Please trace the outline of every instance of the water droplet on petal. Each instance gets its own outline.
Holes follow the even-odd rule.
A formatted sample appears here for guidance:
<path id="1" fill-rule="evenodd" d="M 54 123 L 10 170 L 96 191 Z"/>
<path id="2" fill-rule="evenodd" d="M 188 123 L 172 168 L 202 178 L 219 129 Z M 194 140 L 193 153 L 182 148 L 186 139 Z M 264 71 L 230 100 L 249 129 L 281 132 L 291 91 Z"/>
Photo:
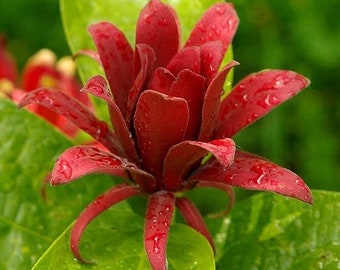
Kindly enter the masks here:
<path id="1" fill-rule="evenodd" d="M 225 13 L 226 9 L 224 5 L 217 5 L 215 8 L 216 13 L 219 15 L 223 15 Z"/>
<path id="2" fill-rule="evenodd" d="M 161 18 L 160 20 L 159 18 L 158 25 L 163 26 L 167 26 L 168 24 L 168 20 L 165 18 Z"/>
<path id="3" fill-rule="evenodd" d="M 232 30 L 234 28 L 235 22 L 234 20 L 230 19 L 227 21 L 228 29 L 228 30 Z"/>
<path id="4" fill-rule="evenodd" d="M 257 182 L 256 183 L 260 185 L 264 179 L 265 179 L 266 175 L 264 168 L 260 165 L 255 165 L 257 166 L 251 167 L 253 168 L 249 169 L 257 174 L 256 179 L 253 179 Z"/>
<path id="5" fill-rule="evenodd" d="M 159 247 L 160 243 L 160 242 L 165 235 L 164 233 L 156 233 L 156 234 L 146 240 L 154 241 L 153 242 L 153 251 L 154 253 L 159 254 L 161 252 L 161 248 Z"/>
<path id="6" fill-rule="evenodd" d="M 258 117 L 258 114 L 255 113 L 251 115 L 247 118 L 247 121 L 246 119 L 247 124 L 254 122 Z"/>
<path id="7" fill-rule="evenodd" d="M 236 87 L 235 91 L 243 91 L 245 89 L 245 85 L 244 84 L 240 84 Z"/>
<path id="8" fill-rule="evenodd" d="M 266 99 L 262 99 L 257 102 L 258 105 L 265 109 L 266 109 L 274 105 L 278 105 L 280 103 L 280 99 L 276 96 L 275 95 L 267 94 L 265 98 Z"/>
<path id="9" fill-rule="evenodd" d="M 72 169 L 69 163 L 69 162 L 64 159 L 60 159 L 58 163 L 59 166 L 57 170 L 57 173 L 62 175 L 65 179 L 70 179 L 72 174 Z"/>
<path id="10" fill-rule="evenodd" d="M 285 84 L 284 83 L 283 79 L 279 79 L 281 80 L 277 80 L 274 84 L 274 88 L 277 89 L 279 89 L 283 87 L 284 87 Z"/>
<path id="11" fill-rule="evenodd" d="M 207 29 L 206 30 L 206 26 L 202 23 L 199 23 L 198 25 L 198 29 L 203 33 L 205 33 Z"/>

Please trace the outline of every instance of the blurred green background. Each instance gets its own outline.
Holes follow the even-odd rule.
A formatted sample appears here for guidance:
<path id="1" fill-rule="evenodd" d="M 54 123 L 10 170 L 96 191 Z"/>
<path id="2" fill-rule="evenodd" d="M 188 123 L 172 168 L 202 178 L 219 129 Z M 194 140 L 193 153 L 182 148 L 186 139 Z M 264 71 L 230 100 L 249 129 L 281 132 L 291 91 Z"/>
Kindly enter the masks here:
<path id="1" fill-rule="evenodd" d="M 240 133 L 235 139 L 240 148 L 262 155 L 294 171 L 303 177 L 310 188 L 340 191 L 340 121 L 340 47 L 340 22 L 338 16 L 340 0 L 319 1 L 315 0 L 288 1 L 272 0 L 234 0 L 234 4 L 240 17 L 240 26 L 234 42 L 234 58 L 242 64 L 235 71 L 235 82 L 250 73 L 268 68 L 289 69 L 300 73 L 310 78 L 312 82 L 311 86 L 305 91 L 276 109 L 267 116 Z M 0 0 L 0 32 L 7 37 L 9 50 L 14 54 L 21 68 L 29 57 L 43 47 L 52 49 L 60 57 L 70 53 L 63 33 L 57 0 L 20 1 Z"/>

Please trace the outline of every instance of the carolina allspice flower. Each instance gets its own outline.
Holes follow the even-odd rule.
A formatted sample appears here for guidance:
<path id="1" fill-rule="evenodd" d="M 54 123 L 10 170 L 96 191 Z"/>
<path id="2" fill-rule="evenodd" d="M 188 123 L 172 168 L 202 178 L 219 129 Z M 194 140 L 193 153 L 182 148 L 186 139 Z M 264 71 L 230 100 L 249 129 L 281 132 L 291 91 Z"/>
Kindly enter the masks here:
<path id="1" fill-rule="evenodd" d="M 64 116 L 93 137 L 103 146 L 73 146 L 59 156 L 51 175 L 51 185 L 57 185 L 69 183 L 85 175 L 96 173 L 103 173 L 124 177 L 127 182 L 113 187 L 93 201 L 79 216 L 71 232 L 71 249 L 77 259 L 84 261 L 79 252 L 79 241 L 87 225 L 98 215 L 118 202 L 133 196 L 143 194 L 148 196 L 144 232 L 145 249 L 153 269 L 167 269 L 166 249 L 170 225 L 176 206 L 189 225 L 199 232 L 213 245 L 212 239 L 197 208 L 183 193 L 195 187 L 210 187 L 223 190 L 233 202 L 232 186 L 248 189 L 271 191 L 307 202 L 312 203 L 311 192 L 301 178 L 292 172 L 256 155 L 237 150 L 231 137 L 310 84 L 308 79 L 291 71 L 281 70 L 267 70 L 247 76 L 236 85 L 225 99 L 221 100 L 224 82 L 230 70 L 239 63 L 232 61 L 219 70 L 224 56 L 234 37 L 239 20 L 231 3 L 217 3 L 211 6 L 197 23 L 184 46 L 180 49 L 178 17 L 172 8 L 158 0 L 151 0 L 142 10 L 137 21 L 135 51 L 131 46 L 122 32 L 109 22 L 100 22 L 89 26 L 89 31 L 98 51 L 81 51 L 100 62 L 105 72 L 107 81 L 100 75 L 91 78 L 82 90 L 106 101 L 114 130 L 110 129 L 107 124 L 99 120 L 80 102 L 59 90 L 45 87 L 29 93 L 21 102 L 20 107 L 32 103 L 38 103 Z M 205 159 L 210 152 L 213 157 Z"/>
<path id="2" fill-rule="evenodd" d="M 56 56 L 51 50 L 43 49 L 34 54 L 25 64 L 22 74 L 18 75 L 17 67 L 13 57 L 7 50 L 5 46 L 5 40 L 0 35 L 0 96 L 6 97 L 11 99 L 16 103 L 20 101 L 27 93 L 40 87 L 52 87 L 57 88 L 76 98 L 92 109 L 92 105 L 87 95 L 80 92 L 81 85 L 75 76 L 75 64 L 71 57 L 64 57 L 56 61 Z M 75 137 L 79 130 L 76 126 L 71 123 L 64 117 L 52 111 L 37 104 L 29 105 L 29 110 L 42 117 L 60 130 L 65 134 L 71 137 Z"/>

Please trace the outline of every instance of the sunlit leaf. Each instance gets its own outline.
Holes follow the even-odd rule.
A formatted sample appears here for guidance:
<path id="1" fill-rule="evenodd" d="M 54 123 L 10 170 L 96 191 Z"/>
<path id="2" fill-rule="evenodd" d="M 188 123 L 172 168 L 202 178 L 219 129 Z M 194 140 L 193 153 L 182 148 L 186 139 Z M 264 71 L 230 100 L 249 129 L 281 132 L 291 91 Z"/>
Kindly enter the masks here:
<path id="1" fill-rule="evenodd" d="M 225 244 L 219 251 L 218 256 L 217 269 L 227 269 L 231 270 L 246 269 L 256 269 L 267 270 L 271 269 L 282 270 L 309 269 L 324 269 L 331 270 L 340 268 L 340 194 L 335 192 L 313 191 L 315 203 L 313 207 L 295 200 L 267 193 L 258 194 L 244 201 L 233 209 L 230 218 L 225 219 L 220 228 L 217 241 L 220 248 L 221 241 Z"/>
<path id="2" fill-rule="evenodd" d="M 124 211 L 118 204 L 93 221 L 85 232 L 81 242 L 80 249 L 84 258 L 93 261 L 95 264 L 90 267 L 92 269 L 134 269 L 138 270 L 151 269 L 144 249 L 143 240 L 143 229 L 144 218 L 129 211 Z M 214 259 L 212 251 L 207 241 L 199 234 L 187 226 L 176 224 L 171 227 L 168 245 L 168 257 L 169 269 L 198 269 L 211 270 L 215 269 Z M 69 248 L 69 227 L 53 244 L 41 258 L 34 267 L 33 270 L 48 269 L 90 269 L 88 265 L 77 262 L 73 257 Z"/>

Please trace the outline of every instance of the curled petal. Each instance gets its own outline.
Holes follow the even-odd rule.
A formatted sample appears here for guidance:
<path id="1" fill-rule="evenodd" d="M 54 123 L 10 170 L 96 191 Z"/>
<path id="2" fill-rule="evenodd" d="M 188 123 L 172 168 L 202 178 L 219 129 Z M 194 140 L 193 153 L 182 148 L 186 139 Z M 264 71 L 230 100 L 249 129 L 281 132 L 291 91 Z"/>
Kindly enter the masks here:
<path id="1" fill-rule="evenodd" d="M 82 262 L 89 263 L 89 261 L 84 260 L 80 254 L 79 247 L 79 243 L 82 235 L 88 224 L 97 216 L 112 206 L 121 201 L 128 198 L 136 195 L 140 193 L 138 187 L 126 185 L 117 185 L 98 197 L 84 209 L 77 219 L 72 229 L 71 234 L 70 244 L 73 254 L 78 260 Z"/>
<path id="2" fill-rule="evenodd" d="M 202 111 L 202 121 L 199 135 L 198 139 L 202 141 L 209 141 L 213 133 L 217 118 L 220 107 L 221 99 L 221 95 L 223 91 L 223 86 L 227 76 L 233 67 L 239 64 L 237 61 L 232 61 L 224 67 L 211 81 L 209 85 L 205 94 L 203 106 Z"/>
<path id="3" fill-rule="evenodd" d="M 101 62 L 99 53 L 96 51 L 90 50 L 86 50 L 84 49 L 77 52 L 77 53 L 73 55 L 73 58 L 79 58 L 77 57 L 84 55 L 82 56 L 87 56 L 91 58 L 97 62 L 98 64 L 102 65 L 102 62 Z"/>
<path id="4" fill-rule="evenodd" d="M 223 211 L 219 213 L 211 213 L 207 216 L 211 218 L 216 218 L 220 217 L 225 216 L 230 212 L 233 207 L 235 203 L 235 193 L 233 188 L 232 187 L 232 186 L 219 182 L 205 181 L 198 181 L 196 187 L 208 187 L 220 189 L 226 193 L 229 199 L 228 207 Z"/>
<path id="5" fill-rule="evenodd" d="M 156 62 L 155 67 L 161 66 L 165 67 L 170 60 L 177 52 L 179 48 L 179 28 L 177 19 L 174 12 L 169 7 L 158 0 L 150 0 L 141 12 L 137 23 L 136 36 L 136 44 L 144 43 L 149 45 L 154 49 L 156 57 Z"/>
<path id="6" fill-rule="evenodd" d="M 170 89 L 172 85 L 175 80 L 175 77 L 170 71 L 163 67 L 158 67 L 152 74 L 148 83 L 146 87 L 146 89 L 154 90 L 161 93 L 169 95 Z"/>
<path id="7" fill-rule="evenodd" d="M 124 151 L 128 158 L 133 161 L 138 163 L 139 159 L 135 149 L 135 145 L 131 134 L 129 130 L 122 114 L 120 110 L 114 101 L 112 94 L 109 90 L 105 79 L 102 76 L 98 75 L 93 77 L 87 82 L 82 91 L 89 93 L 102 99 L 107 101 L 109 109 L 111 121 L 117 136 L 120 142 L 124 149 Z"/>
<path id="8" fill-rule="evenodd" d="M 105 122 L 99 120 L 89 111 L 87 107 L 74 98 L 56 89 L 44 88 L 40 88 L 27 94 L 19 103 L 19 107 L 23 107 L 29 104 L 33 103 L 41 105 L 65 117 L 74 124 L 97 140 L 114 153 L 122 153 L 123 151 L 114 133 L 110 130 Z"/>
<path id="9" fill-rule="evenodd" d="M 188 199 L 184 197 L 180 197 L 176 199 L 176 207 L 178 208 L 186 222 L 186 223 L 194 229 L 205 237 L 209 242 L 214 251 L 216 249 L 215 248 L 213 240 L 209 231 L 208 230 L 200 213 L 196 206 Z"/>
<path id="10" fill-rule="evenodd" d="M 130 90 L 128 96 L 127 105 L 127 109 L 125 115 L 126 122 L 130 125 L 132 118 L 133 113 L 135 109 L 138 98 L 142 91 L 146 81 L 150 74 L 153 70 L 155 61 L 155 53 L 153 49 L 149 45 L 145 44 L 136 44 L 136 53 L 138 53 L 138 65 L 136 77 Z"/>
<path id="11" fill-rule="evenodd" d="M 292 71 L 280 70 L 266 70 L 248 76 L 239 82 L 222 102 L 217 121 L 216 138 L 225 137 L 231 137 L 239 131 L 263 116 L 276 107 L 302 90 L 309 85 L 310 81 L 306 78 Z"/>
<path id="12" fill-rule="evenodd" d="M 200 75 L 195 73 L 188 69 L 183 69 L 178 75 L 176 79 L 173 83 L 169 91 L 170 96 L 183 98 L 187 101 L 189 109 L 189 119 L 188 126 L 186 132 L 185 139 L 196 139 L 200 127 L 201 119 L 200 115 L 201 113 L 204 96 L 205 82 L 205 78 Z"/>
<path id="13" fill-rule="evenodd" d="M 147 173 L 137 168 L 135 164 L 117 156 L 93 146 L 75 146 L 68 149 L 58 157 L 51 175 L 50 180 L 51 185 L 59 185 L 68 183 L 80 178 L 81 177 L 89 174 L 98 173 L 102 173 L 125 177 L 126 178 L 130 178 L 130 172 L 135 176 L 132 180 L 136 181 L 141 185 L 142 189 L 149 190 L 153 190 L 155 187 L 155 181 L 153 177 Z M 144 181 L 137 181 L 140 179 Z"/>
<path id="14" fill-rule="evenodd" d="M 125 111 L 128 93 L 128 92 L 132 85 L 133 67 L 133 51 L 124 34 L 112 24 L 107 22 L 102 22 L 90 25 L 88 29 L 96 46 L 107 78 L 113 95 L 117 105 L 124 114 Z"/>
<path id="15" fill-rule="evenodd" d="M 224 56 L 224 52 L 223 48 L 222 43 L 221 41 L 211 41 L 213 42 L 208 42 L 204 44 L 200 47 L 201 49 L 201 75 L 205 77 L 206 78 L 208 83 L 212 80 L 218 71 Z"/>
<path id="16" fill-rule="evenodd" d="M 191 179 L 201 180 L 215 182 L 219 182 L 238 187 L 251 190 L 270 191 L 286 196 L 295 198 L 308 203 L 312 204 L 313 200 L 311 192 L 308 187 L 298 175 L 287 169 L 270 162 L 263 159 L 254 158 L 236 157 L 233 164 L 226 169 L 220 166 L 220 164 L 213 160 L 197 171 L 191 177 Z"/>
<path id="17" fill-rule="evenodd" d="M 146 213 L 144 232 L 144 241 L 145 249 L 151 265 L 153 269 L 168 269 L 167 264 L 166 251 L 169 232 L 170 226 L 174 211 L 175 199 L 174 193 L 166 191 L 159 191 L 153 194 L 152 194 L 149 200 Z"/>
<path id="18" fill-rule="evenodd" d="M 170 147 L 182 141 L 185 135 L 189 117 L 188 104 L 184 99 L 175 97 L 170 97 L 152 90 L 147 90 L 141 94 L 136 109 L 134 123 L 138 144 L 144 167 L 156 177 L 156 179 L 161 179 L 161 177 L 163 162 L 165 156 Z"/>
<path id="19" fill-rule="evenodd" d="M 232 139 L 226 138 L 228 139 L 217 140 L 207 143 L 195 141 L 185 141 L 171 147 L 164 161 L 163 184 L 167 190 L 179 190 L 185 178 L 192 168 L 198 161 L 209 153 L 212 153 L 219 162 L 221 166 L 226 168 L 232 164 L 235 151 L 235 145 Z"/>
<path id="20" fill-rule="evenodd" d="M 195 73 L 200 74 L 201 72 L 201 51 L 200 47 L 196 46 L 191 46 L 193 47 L 188 47 L 184 48 L 177 53 L 171 60 L 166 67 L 169 70 L 176 76 L 180 71 L 184 69 L 188 69 Z"/>
<path id="21" fill-rule="evenodd" d="M 235 11 L 232 4 L 228 3 L 216 3 L 207 10 L 202 17 L 198 22 L 192 31 L 185 46 L 198 46 L 202 45 L 207 42 L 217 40 L 222 42 L 222 46 L 225 53 L 235 34 L 238 24 L 239 20 Z"/>

